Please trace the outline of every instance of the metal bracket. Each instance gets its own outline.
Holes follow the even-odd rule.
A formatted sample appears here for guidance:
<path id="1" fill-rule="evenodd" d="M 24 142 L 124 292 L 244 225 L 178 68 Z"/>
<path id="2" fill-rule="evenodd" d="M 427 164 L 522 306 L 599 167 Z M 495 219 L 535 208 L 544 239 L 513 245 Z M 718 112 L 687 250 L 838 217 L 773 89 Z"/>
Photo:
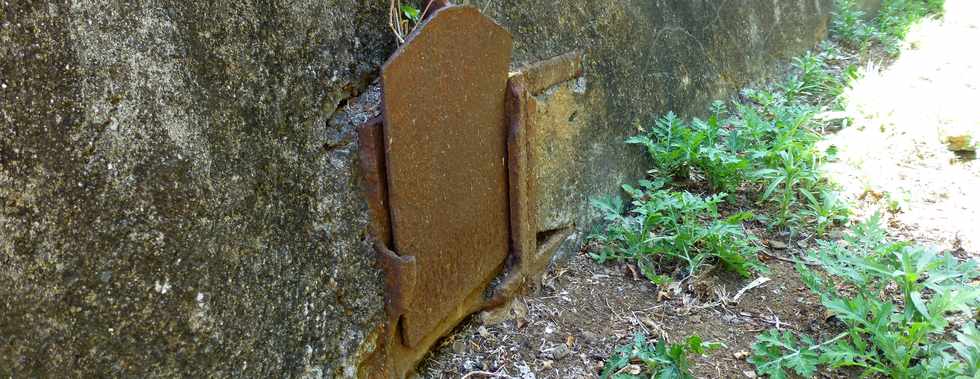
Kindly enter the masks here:
<path id="1" fill-rule="evenodd" d="M 534 139 L 534 128 L 531 115 L 535 113 L 536 103 L 533 97 L 553 86 L 583 76 L 582 53 L 572 52 L 530 65 L 510 75 L 508 82 L 507 107 L 509 129 L 508 154 L 511 230 L 511 253 L 505 278 L 494 290 L 493 296 L 487 301 L 484 308 L 489 309 L 505 304 L 526 289 L 528 281 L 535 282 L 561 244 L 574 231 L 572 227 L 549 233 L 539 246 L 536 214 L 535 183 L 532 170 L 535 164 L 531 146 Z"/>
<path id="2" fill-rule="evenodd" d="M 358 130 L 363 188 L 371 218 L 370 231 L 377 260 L 385 278 L 385 307 L 387 318 L 371 367 L 383 376 L 404 377 L 434 342 L 469 314 L 508 302 L 539 276 L 573 228 L 548 232 L 543 240 L 537 229 L 534 184 L 533 128 L 534 96 L 550 87 L 582 75 L 582 58 L 580 53 L 570 53 L 541 62 L 507 76 L 511 39 L 505 30 L 479 14 L 475 8 L 450 6 L 446 0 L 433 0 L 406 45 L 387 62 L 381 75 L 384 94 L 384 114 L 365 123 Z M 466 29 L 463 24 L 484 30 L 476 35 L 484 40 L 477 50 L 461 48 L 456 31 Z M 485 196 L 476 200 L 484 209 L 458 220 L 460 200 L 468 197 Z M 462 241 L 447 240 L 453 236 L 435 234 L 461 226 L 481 233 L 466 233 Z M 504 269 L 503 283 L 494 289 L 489 299 L 484 295 L 489 282 Z M 405 78 L 427 78 L 445 75 L 452 80 L 437 80 L 420 85 Z M 476 194 L 453 187 L 439 189 L 445 183 L 467 184 L 478 190 Z M 455 84 L 460 78 L 471 78 L 463 88 Z M 450 118 L 453 128 L 438 128 Z M 422 62 L 444 62 L 437 66 L 424 66 Z M 441 149 L 426 148 L 435 142 Z M 496 124 L 506 116 L 506 125 Z M 459 56 L 445 52 L 459 50 Z M 438 109 L 438 116 L 426 113 Z M 506 96 L 497 91 L 505 87 Z"/>

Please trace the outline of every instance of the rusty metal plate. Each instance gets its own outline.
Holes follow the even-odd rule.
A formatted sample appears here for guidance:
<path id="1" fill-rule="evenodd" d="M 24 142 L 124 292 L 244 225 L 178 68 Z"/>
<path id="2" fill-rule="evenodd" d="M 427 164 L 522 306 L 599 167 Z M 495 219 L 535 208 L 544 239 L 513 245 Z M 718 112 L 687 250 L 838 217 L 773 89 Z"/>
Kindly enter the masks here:
<path id="1" fill-rule="evenodd" d="M 419 27 L 406 43 L 382 68 L 382 82 L 384 93 L 384 132 L 388 187 L 394 251 L 401 256 L 414 256 L 417 264 L 416 288 L 405 302 L 407 308 L 402 318 L 402 342 L 413 347 L 438 329 L 439 325 L 454 314 L 468 296 L 486 286 L 500 270 L 509 250 L 509 212 L 506 155 L 507 132 L 505 110 L 505 98 L 512 43 L 509 33 L 472 7 L 451 6 L 439 10 Z"/>

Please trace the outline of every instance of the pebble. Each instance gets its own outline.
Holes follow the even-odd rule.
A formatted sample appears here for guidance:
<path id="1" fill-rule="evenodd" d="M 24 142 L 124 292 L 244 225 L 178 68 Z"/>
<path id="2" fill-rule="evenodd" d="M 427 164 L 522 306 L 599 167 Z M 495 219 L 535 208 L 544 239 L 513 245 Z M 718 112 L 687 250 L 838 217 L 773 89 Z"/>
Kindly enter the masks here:
<path id="1" fill-rule="evenodd" d="M 466 344 L 462 341 L 457 341 L 452 344 L 452 348 L 453 352 L 457 354 L 461 354 L 465 353 L 466 349 Z"/>
<path id="2" fill-rule="evenodd" d="M 552 357 L 556 360 L 560 360 L 566 357 L 570 354 L 570 349 L 564 344 L 559 344 L 551 351 Z"/>

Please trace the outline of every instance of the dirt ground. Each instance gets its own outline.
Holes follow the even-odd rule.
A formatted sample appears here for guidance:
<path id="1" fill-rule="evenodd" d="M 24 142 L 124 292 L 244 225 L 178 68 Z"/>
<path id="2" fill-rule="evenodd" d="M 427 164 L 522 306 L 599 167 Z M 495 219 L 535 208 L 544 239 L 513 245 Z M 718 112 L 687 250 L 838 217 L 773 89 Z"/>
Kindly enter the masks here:
<path id="1" fill-rule="evenodd" d="M 588 378 L 597 376 L 604 362 L 618 345 L 629 342 L 635 333 L 661 337 L 676 343 L 695 333 L 708 341 L 725 343 L 725 347 L 705 357 L 693 357 L 694 374 L 699 377 L 744 377 L 753 370 L 744 359 L 757 333 L 775 327 L 816 335 L 835 331 L 837 326 L 824 323 L 818 300 L 807 292 L 789 263 L 770 261 L 772 281 L 749 291 L 738 301 L 732 299 L 739 290 L 752 281 L 728 274 L 708 275 L 706 279 L 676 293 L 669 290 L 661 292 L 626 266 L 600 266 L 584 255 L 579 255 L 565 266 L 548 273 L 539 294 L 515 301 L 508 313 L 511 319 L 490 326 L 477 317 L 444 341 L 441 347 L 424 363 L 421 376 L 435 378 L 456 378 L 476 370 L 523 378 Z"/>
<path id="2" fill-rule="evenodd" d="M 746 288 L 755 278 L 741 278 L 717 269 L 678 288 L 658 289 L 628 265 L 598 265 L 582 253 L 546 272 L 541 289 L 496 314 L 476 316 L 443 341 L 418 370 L 425 378 L 508 378 L 595 378 L 615 347 L 628 343 L 636 332 L 678 342 L 695 333 L 707 341 L 726 344 L 706 357 L 692 357 L 694 376 L 708 378 L 755 378 L 752 366 L 745 360 L 758 333 L 772 328 L 793 330 L 822 339 L 837 333 L 842 327 L 827 319 L 819 302 L 803 285 L 791 264 L 782 259 L 804 252 L 813 242 L 792 241 L 772 244 L 762 227 L 751 231 L 761 237 L 770 271 L 762 275 L 771 280 L 753 288 Z M 948 0 L 945 21 L 925 21 L 910 33 L 900 58 L 886 66 L 872 61 L 847 95 L 849 124 L 824 142 L 837 147 L 839 160 L 828 167 L 828 174 L 856 206 L 856 220 L 881 210 L 887 216 L 889 231 L 893 236 L 980 259 L 980 162 L 950 151 L 943 140 L 946 135 L 972 129 L 973 134 L 980 130 L 980 52 L 966 41 L 980 41 L 980 4 L 974 0 Z"/>

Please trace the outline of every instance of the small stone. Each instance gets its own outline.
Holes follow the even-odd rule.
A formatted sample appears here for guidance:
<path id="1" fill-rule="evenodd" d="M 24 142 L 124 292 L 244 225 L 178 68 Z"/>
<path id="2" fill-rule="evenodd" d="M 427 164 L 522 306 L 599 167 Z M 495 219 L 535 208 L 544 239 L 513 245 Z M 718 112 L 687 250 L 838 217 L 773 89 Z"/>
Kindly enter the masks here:
<path id="1" fill-rule="evenodd" d="M 595 343 L 599 341 L 599 338 L 597 334 L 590 331 L 586 331 L 582 333 L 582 338 L 587 344 L 591 344 Z"/>
<path id="2" fill-rule="evenodd" d="M 753 371 L 747 370 L 742 373 L 748 378 L 753 379 L 757 378 L 757 374 Z"/>
<path id="3" fill-rule="evenodd" d="M 490 333 L 488 329 L 484 326 L 480 326 L 477 330 L 477 332 L 481 337 L 486 338 L 490 335 Z"/>
<path id="4" fill-rule="evenodd" d="M 785 243 L 780 241 L 774 240 L 769 240 L 769 245 L 774 249 L 781 250 L 785 250 L 789 246 Z"/>
<path id="5" fill-rule="evenodd" d="M 462 341 L 457 341 L 452 344 L 452 351 L 457 354 L 461 354 L 465 353 L 466 349 L 466 344 Z"/>
<path id="6" fill-rule="evenodd" d="M 552 355 L 553 356 L 555 360 L 560 360 L 568 356 L 571 352 L 567 345 L 561 344 L 560 344 L 553 350 Z"/>
<path id="7" fill-rule="evenodd" d="M 572 351 L 564 344 L 559 344 L 554 347 L 549 349 L 541 350 L 541 354 L 539 356 L 543 358 L 549 358 L 557 361 L 562 359 L 568 356 Z"/>
<path id="8" fill-rule="evenodd" d="M 735 352 L 733 355 L 734 358 L 739 360 L 743 360 L 747 358 L 751 355 L 748 351 L 743 350 L 741 351 Z"/>
<path id="9" fill-rule="evenodd" d="M 642 367 L 638 365 L 634 364 L 630 364 L 625 370 L 625 372 L 631 375 L 639 375 L 642 371 Z"/>

